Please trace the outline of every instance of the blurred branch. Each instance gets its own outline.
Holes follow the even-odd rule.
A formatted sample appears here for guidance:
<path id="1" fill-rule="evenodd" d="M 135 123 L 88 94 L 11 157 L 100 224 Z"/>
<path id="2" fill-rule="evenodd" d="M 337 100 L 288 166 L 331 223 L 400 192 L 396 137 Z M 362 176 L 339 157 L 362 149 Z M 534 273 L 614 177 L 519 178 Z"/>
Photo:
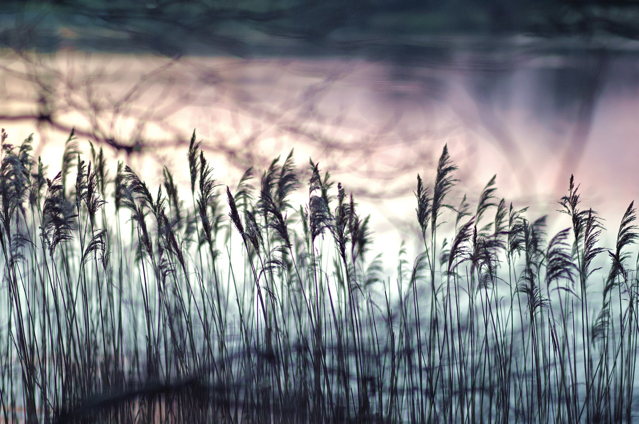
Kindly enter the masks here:
<path id="1" fill-rule="evenodd" d="M 49 128 L 66 133 L 70 132 L 69 117 L 74 116 L 76 134 L 105 144 L 127 155 L 142 153 L 155 155 L 158 149 L 184 145 L 192 128 L 178 128 L 176 119 L 190 104 L 224 109 L 233 119 L 248 116 L 252 129 L 236 123 L 234 141 L 221 134 L 216 140 L 207 140 L 206 149 L 221 153 L 238 168 L 270 161 L 270 154 L 260 154 L 255 144 L 266 134 L 288 137 L 336 159 L 330 166 L 337 172 L 357 170 L 362 176 L 391 182 L 398 173 L 422 170 L 425 156 L 430 158 L 428 139 L 441 140 L 444 132 L 410 131 L 400 127 L 401 116 L 392 116 L 378 128 L 371 128 L 363 122 L 346 122 L 341 111 L 327 113 L 318 107 L 329 89 L 348 75 L 348 70 L 323 73 L 310 68 L 304 71 L 318 82 L 302 88 L 285 102 L 261 97 L 241 80 L 248 62 L 238 61 L 236 70 L 222 71 L 218 66 L 202 65 L 189 60 L 190 56 L 287 57 L 358 57 L 385 64 L 391 69 L 422 68 L 495 73 L 513 69 L 534 57 L 545 48 L 566 49 L 561 43 L 554 47 L 556 36 L 577 35 L 588 41 L 600 34 L 635 39 L 638 35 L 639 2 L 627 0 L 605 1 L 462 0 L 420 2 L 411 0 L 279 1 L 242 0 L 234 3 L 197 0 L 179 2 L 162 0 L 144 2 L 89 0 L 56 0 L 48 1 L 6 2 L 0 12 L 0 44 L 12 48 L 14 53 L 4 53 L 1 71 L 30 85 L 34 92 L 23 91 L 14 99 L 37 107 L 20 111 L 0 109 L 0 121 L 35 123 L 42 129 Z M 71 70 L 38 58 L 37 53 L 67 48 L 127 52 L 153 52 L 164 61 L 142 72 L 124 68 L 112 70 L 81 65 L 82 69 Z M 488 132 L 504 154 L 522 158 L 514 133 L 490 109 L 478 108 L 480 126 Z M 414 151 L 392 174 L 374 163 L 394 142 Z M 576 159 L 584 149 L 590 123 L 580 122 L 580 129 L 565 154 Z M 599 91 L 596 87 L 585 98 L 580 119 L 591 120 Z M 523 46 L 503 34 L 545 36 Z M 161 142 L 148 135 L 151 127 L 168 136 Z M 581 47 L 611 48 L 614 43 L 581 43 Z M 361 192 L 373 197 L 387 195 L 364 186 Z M 430 91 L 429 83 L 418 78 L 410 82 Z M 344 152 L 356 152 L 357 161 L 345 160 Z M 116 83 L 127 88 L 118 94 L 112 88 Z M 466 53 L 462 63 L 454 53 L 461 50 Z M 121 130 L 124 122 L 131 124 L 128 133 Z M 357 141 L 343 134 L 354 131 Z M 15 63 L 22 64 L 25 70 L 16 71 Z M 451 33 L 467 37 L 449 37 Z"/>

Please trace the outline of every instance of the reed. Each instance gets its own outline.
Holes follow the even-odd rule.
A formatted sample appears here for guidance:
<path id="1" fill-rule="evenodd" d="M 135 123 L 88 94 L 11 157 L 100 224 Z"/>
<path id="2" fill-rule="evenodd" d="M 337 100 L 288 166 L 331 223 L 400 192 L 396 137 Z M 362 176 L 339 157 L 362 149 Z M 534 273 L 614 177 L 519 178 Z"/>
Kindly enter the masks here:
<path id="1" fill-rule="evenodd" d="M 400 249 L 396 275 L 384 275 L 381 256 L 370 257 L 371 232 L 368 218 L 360 215 L 355 198 L 311 160 L 306 174 L 296 169 L 292 154 L 274 160 L 254 185 L 255 173 L 249 168 L 235 188 L 219 185 L 194 133 L 187 154 L 191 194 L 186 202 L 169 169 L 163 169 L 161 186 L 153 191 L 132 169 L 119 163 L 111 179 L 102 149 L 91 148 L 91 161 L 83 160 L 72 132 L 67 141 L 61 171 L 49 180 L 44 163 L 31 157 L 31 138 L 14 147 L 3 130 L 0 175 L 0 240 L 2 273 L 0 343 L 0 415 L 5 423 L 209 423 L 550 423 L 633 422 L 637 416 L 635 392 L 639 326 L 637 260 L 631 263 L 638 234 L 634 204 L 627 206 L 613 249 L 599 246 L 604 221 L 594 210 L 582 208 L 579 188 L 571 177 L 566 195 L 558 203 L 567 228 L 548 237 L 546 217 L 533 217 L 496 196 L 496 177 L 487 183 L 473 209 L 465 196 L 456 207 L 450 199 L 453 188 L 459 192 L 456 167 L 445 146 L 433 175 L 432 190 L 418 174 L 415 194 L 418 231 L 406 238 L 421 237 L 423 250 L 413 259 Z M 295 206 L 290 196 L 301 186 L 301 175 L 310 175 L 306 204 Z"/>

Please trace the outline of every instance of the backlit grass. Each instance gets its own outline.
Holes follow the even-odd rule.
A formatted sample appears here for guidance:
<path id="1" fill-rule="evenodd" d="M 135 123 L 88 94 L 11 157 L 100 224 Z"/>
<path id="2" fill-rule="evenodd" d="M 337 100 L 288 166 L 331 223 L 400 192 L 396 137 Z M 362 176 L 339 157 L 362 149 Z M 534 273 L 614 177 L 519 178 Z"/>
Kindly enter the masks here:
<path id="1" fill-rule="evenodd" d="M 546 217 L 528 217 L 526 210 L 498 198 L 494 178 L 485 186 L 476 205 L 450 203 L 457 169 L 445 146 L 437 168 L 417 177 L 415 196 L 419 233 L 424 249 L 415 259 L 403 252 L 384 252 L 383 262 L 396 261 L 396 275 L 383 275 L 382 256 L 373 256 L 368 218 L 360 216 L 354 198 L 310 160 L 310 180 L 302 182 L 291 156 L 276 160 L 257 178 L 250 168 L 235 188 L 219 184 L 194 135 L 185 158 L 190 174 L 190 187 L 179 189 L 167 168 L 160 187 L 150 187 L 121 162 L 110 168 L 101 151 L 92 149 L 91 160 L 81 158 L 72 133 L 67 141 L 61 172 L 51 173 L 31 156 L 31 139 L 12 147 L 3 131 L 0 177 L 0 230 L 2 281 L 0 292 L 0 415 L 4 422 L 205 423 L 554 423 L 633 422 L 637 413 L 635 394 L 639 289 L 633 245 L 637 241 L 636 213 L 631 202 L 618 226 L 617 244 L 610 250 L 599 246 L 603 220 L 596 212 L 581 205 L 578 186 L 572 179 L 554 217 L 566 223 L 566 230 L 546 235 Z M 292 204 L 291 193 L 308 188 L 308 200 L 302 205 Z M 443 222 L 455 230 L 443 231 Z"/>

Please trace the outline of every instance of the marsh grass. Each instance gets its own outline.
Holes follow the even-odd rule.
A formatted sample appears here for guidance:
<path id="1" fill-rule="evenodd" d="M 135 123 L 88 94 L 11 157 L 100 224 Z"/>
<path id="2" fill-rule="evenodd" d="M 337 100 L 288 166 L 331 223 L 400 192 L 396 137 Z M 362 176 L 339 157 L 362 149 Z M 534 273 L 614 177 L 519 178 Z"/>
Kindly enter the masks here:
<path id="1" fill-rule="evenodd" d="M 639 283 L 630 248 L 637 240 L 636 214 L 632 202 L 623 216 L 613 249 L 598 246 L 604 220 L 593 210 L 582 208 L 579 189 L 571 177 L 568 193 L 559 202 L 559 211 L 567 216 L 566 229 L 551 236 L 546 235 L 546 217 L 527 218 L 526 211 L 496 197 L 496 178 L 489 180 L 473 209 L 465 198 L 455 207 L 449 200 L 456 168 L 445 146 L 431 188 L 417 175 L 416 212 L 423 249 L 413 260 L 400 250 L 396 276 L 384 276 L 381 256 L 370 259 L 371 232 L 368 218 L 360 216 L 355 199 L 310 160 L 307 202 L 297 208 L 290 196 L 303 185 L 291 155 L 273 161 L 257 181 L 250 168 L 235 188 L 220 186 L 193 133 L 187 156 L 191 196 L 186 202 L 167 168 L 160 187 L 154 191 L 129 168 L 119 163 L 111 179 L 102 150 L 92 149 L 89 163 L 80 156 L 73 132 L 67 140 L 61 172 L 48 180 L 45 166 L 31 157 L 31 139 L 12 147 L 3 131 L 0 177 L 0 240 L 2 251 L 0 351 L 0 413 L 4 422 L 231 423 L 518 423 L 632 422 L 636 417 L 635 376 L 639 328 L 637 313 Z M 446 221 L 453 230 L 441 235 Z"/>

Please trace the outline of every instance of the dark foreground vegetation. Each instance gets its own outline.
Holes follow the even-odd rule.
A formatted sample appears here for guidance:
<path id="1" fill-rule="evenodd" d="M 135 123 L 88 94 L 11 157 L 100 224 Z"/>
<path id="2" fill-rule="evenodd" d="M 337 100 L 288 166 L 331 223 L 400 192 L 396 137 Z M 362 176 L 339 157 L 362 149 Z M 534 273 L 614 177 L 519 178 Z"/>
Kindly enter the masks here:
<path id="1" fill-rule="evenodd" d="M 3 422 L 116 423 L 557 423 L 632 422 L 636 417 L 635 376 L 639 329 L 637 313 L 639 283 L 629 248 L 638 239 L 633 203 L 625 211 L 613 249 L 598 246 L 603 221 L 595 211 L 581 207 L 578 187 L 572 180 L 558 207 L 569 227 L 547 237 L 545 217 L 528 219 L 525 211 L 495 197 L 495 178 L 488 183 L 472 208 L 465 199 L 454 207 L 448 204 L 456 169 L 445 146 L 430 189 L 418 175 L 415 207 L 424 251 L 414 259 L 398 251 L 396 276 L 384 276 L 381 259 L 365 257 L 371 238 L 367 218 L 359 217 L 353 197 L 310 162 L 307 202 L 298 208 L 291 205 L 291 194 L 300 185 L 292 157 L 274 160 L 254 186 L 250 169 L 234 189 L 218 185 L 194 135 L 188 151 L 191 195 L 180 193 L 168 168 L 160 188 L 152 190 L 121 162 L 111 179 L 101 150 L 92 149 L 91 162 L 81 159 L 72 133 L 67 142 L 61 172 L 49 180 L 43 162 L 31 159 L 31 140 L 11 147 L 3 130 L 0 184 L 0 230 L 2 278 L 0 297 L 0 414 Z"/>

